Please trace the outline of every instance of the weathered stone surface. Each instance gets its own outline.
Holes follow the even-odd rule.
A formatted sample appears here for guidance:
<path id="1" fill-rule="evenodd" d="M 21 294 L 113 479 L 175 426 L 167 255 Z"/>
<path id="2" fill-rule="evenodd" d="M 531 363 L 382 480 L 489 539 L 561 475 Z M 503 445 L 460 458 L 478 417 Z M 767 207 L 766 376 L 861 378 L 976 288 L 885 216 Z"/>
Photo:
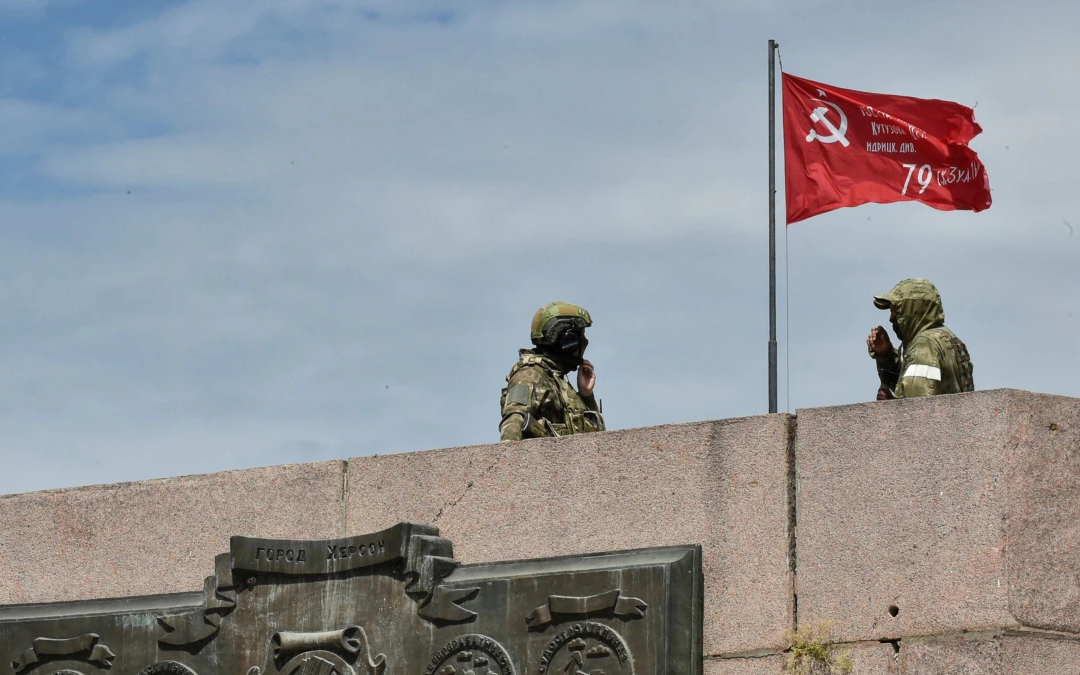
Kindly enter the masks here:
<path id="1" fill-rule="evenodd" d="M 748 658 L 705 659 L 703 670 L 703 675 L 782 675 L 786 673 L 786 656 L 781 653 L 767 656 Z"/>
<path id="2" fill-rule="evenodd" d="M 849 649 L 852 675 L 981 675 L 1077 675 L 1080 671 L 1080 641 L 1039 636 L 965 637 L 954 636 L 946 638 L 916 638 L 903 640 L 900 655 L 895 655 L 891 644 L 863 643 L 855 645 L 840 645 L 837 649 Z M 787 655 L 776 654 L 762 657 L 705 660 L 704 675 L 789 675 Z M 811 669 L 810 673 L 826 674 L 828 669 Z"/>
<path id="3" fill-rule="evenodd" d="M 347 529 L 368 532 L 402 520 L 435 524 L 455 545 L 455 557 L 466 563 L 692 543 L 702 544 L 705 582 L 704 653 L 712 655 L 782 647 L 792 620 L 786 507 L 787 459 L 790 417 L 784 414 L 722 421 L 686 424 L 562 438 L 353 459 L 349 461 Z"/>
<path id="4" fill-rule="evenodd" d="M 849 647 L 852 667 L 851 675 L 894 675 L 898 673 L 897 655 L 891 644 L 877 643 L 863 643 Z"/>
<path id="5" fill-rule="evenodd" d="M 792 671 L 788 666 L 789 658 L 787 654 L 775 654 L 767 656 L 740 658 L 708 659 L 704 663 L 704 675 L 791 675 Z M 836 649 L 847 653 L 850 659 L 851 670 L 847 671 L 848 675 L 896 675 L 898 671 L 893 648 L 889 645 L 875 642 L 852 645 L 838 645 Z M 807 669 L 803 671 L 804 675 L 840 675 L 843 671 L 838 668 L 833 668 L 831 673 L 826 665 L 808 665 Z"/>
<path id="6" fill-rule="evenodd" d="M 388 456 L 330 462 L 0 497 L 0 605 L 199 590 L 231 534 L 287 538 L 326 538 L 379 530 L 404 519 L 437 525 L 454 542 L 457 559 L 472 563 L 689 543 L 703 545 L 705 580 L 705 654 L 725 657 L 783 649 L 792 620 L 786 520 L 788 442 L 794 418 L 775 415 Z M 963 395 L 798 411 L 798 604 L 800 621 L 833 620 L 833 638 L 858 644 L 865 671 L 888 661 L 890 646 L 872 641 L 901 638 L 910 658 L 927 665 L 935 653 L 975 669 L 986 663 L 1014 673 L 1035 662 L 1046 673 L 1069 673 L 1080 642 L 1027 635 L 989 639 L 990 645 L 918 643 L 918 636 L 1038 629 L 1080 634 L 1080 400 L 1001 389 Z M 773 657 L 708 659 L 709 672 L 756 672 L 784 659 Z"/>
<path id="7" fill-rule="evenodd" d="M 1013 392 L 1009 418 L 1009 438 L 1005 446 L 1010 452 L 1007 488 L 1008 510 L 1006 519 L 1009 608 L 1016 620 L 1031 627 L 1080 633 L 1080 399 Z"/>
<path id="8" fill-rule="evenodd" d="M 1072 675 L 1080 674 L 1080 641 L 1054 638 L 1027 636 L 1000 637 L 1002 668 L 1003 675 L 1027 675 L 1033 673 Z"/>
<path id="9" fill-rule="evenodd" d="M 142 595 L 201 590 L 204 578 L 213 573 L 214 556 L 229 549 L 229 536 L 239 534 L 268 537 L 327 538 L 343 535 L 342 489 L 344 470 L 342 461 L 292 465 L 130 483 L 30 493 L 0 497 L 0 550 L 10 552 L 0 556 L 0 605 Z"/>
<path id="10" fill-rule="evenodd" d="M 1001 671 L 1000 643 L 994 639 L 960 638 L 923 638 L 902 640 L 899 657 L 900 675 L 999 675 Z M 1047 672 L 1034 670 L 1029 673 Z"/>
<path id="11" fill-rule="evenodd" d="M 1077 449 L 1080 400 L 1008 390 L 798 411 L 797 472 L 798 601 L 800 615 L 834 620 L 838 639 L 855 641 L 1030 625 L 1080 631 L 1080 577 L 1076 561 L 1080 556 L 1080 454 Z"/>
<path id="12" fill-rule="evenodd" d="M 964 636 L 906 639 L 901 642 L 900 661 L 900 675 L 1074 675 L 1080 674 L 1080 641 L 1056 636 L 1024 635 L 1002 635 L 994 637 Z"/>

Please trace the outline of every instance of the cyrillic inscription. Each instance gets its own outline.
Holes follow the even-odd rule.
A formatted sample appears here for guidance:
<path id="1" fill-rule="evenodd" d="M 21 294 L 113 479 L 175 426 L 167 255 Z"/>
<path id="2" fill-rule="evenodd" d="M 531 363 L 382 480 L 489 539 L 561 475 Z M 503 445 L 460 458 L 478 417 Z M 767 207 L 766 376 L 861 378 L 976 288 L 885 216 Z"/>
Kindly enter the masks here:
<path id="1" fill-rule="evenodd" d="M 437 529 L 414 523 L 402 523 L 383 531 L 354 537 L 320 540 L 266 539 L 234 535 L 230 540 L 230 554 L 232 569 L 309 576 L 330 573 L 338 573 L 403 560 L 415 561 L 429 556 L 442 556 L 452 559 L 451 543 L 437 536 Z"/>
<path id="2" fill-rule="evenodd" d="M 542 653 L 540 663 L 539 674 L 544 675 L 551 669 L 557 673 L 593 672 L 599 670 L 608 675 L 615 673 L 634 673 L 633 662 L 629 650 L 621 636 L 608 626 L 594 622 L 580 622 L 570 626 L 555 636 Z"/>
<path id="3" fill-rule="evenodd" d="M 269 562 L 282 561 L 301 564 L 305 563 L 307 558 L 307 549 L 290 549 L 257 547 L 255 558 L 256 561 L 265 560 Z"/>
<path id="4" fill-rule="evenodd" d="M 437 651 L 428 664 L 425 675 L 463 675 L 467 673 L 499 675 L 512 675 L 515 671 L 509 655 L 503 646 L 488 636 L 476 634 L 468 634 L 453 639 Z"/>
<path id="5" fill-rule="evenodd" d="M 384 554 L 386 550 L 386 546 L 385 541 L 380 541 L 356 545 L 338 545 L 332 544 L 327 546 L 327 560 L 336 559 L 347 559 L 351 557 L 361 557 L 371 555 Z"/>

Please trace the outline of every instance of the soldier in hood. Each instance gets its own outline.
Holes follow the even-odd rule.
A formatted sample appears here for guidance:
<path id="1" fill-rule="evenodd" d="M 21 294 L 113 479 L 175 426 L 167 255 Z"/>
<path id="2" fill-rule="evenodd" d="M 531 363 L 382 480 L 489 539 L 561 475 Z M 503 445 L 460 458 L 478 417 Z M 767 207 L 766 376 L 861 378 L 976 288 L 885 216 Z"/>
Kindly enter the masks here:
<path id="1" fill-rule="evenodd" d="M 593 393 L 596 379 L 593 365 L 583 357 L 588 341 L 585 337 L 585 328 L 592 325 L 591 315 L 583 308 L 566 302 L 553 302 L 539 309 L 533 317 L 530 337 L 535 348 L 519 350 L 519 359 L 507 377 L 507 386 L 502 389 L 500 435 L 502 441 L 600 431 L 605 429 L 598 402 Z M 577 370 L 577 390 L 567 381 L 567 373 Z"/>
<path id="2" fill-rule="evenodd" d="M 924 279 L 915 278 L 902 281 L 886 294 L 874 297 L 874 304 L 878 309 L 889 310 L 892 327 L 901 344 L 901 350 L 894 348 L 885 329 L 881 325 L 872 329 L 867 339 L 868 353 L 875 359 L 880 382 L 877 399 L 906 398 L 973 391 L 973 368 L 966 346 L 944 323 L 944 312 L 939 292 L 932 283 Z"/>

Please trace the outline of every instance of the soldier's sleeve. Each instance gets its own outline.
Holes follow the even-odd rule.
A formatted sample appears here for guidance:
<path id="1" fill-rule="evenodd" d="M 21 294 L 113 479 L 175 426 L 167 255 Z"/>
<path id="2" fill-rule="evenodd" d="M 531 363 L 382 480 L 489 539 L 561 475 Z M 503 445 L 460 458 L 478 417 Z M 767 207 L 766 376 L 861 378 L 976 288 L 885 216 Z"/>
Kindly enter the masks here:
<path id="1" fill-rule="evenodd" d="M 586 431 L 605 431 L 606 428 L 597 398 L 592 394 L 585 396 L 579 393 L 579 397 L 585 405 L 586 409 L 584 415 Z"/>
<path id="2" fill-rule="evenodd" d="M 586 396 L 578 394 L 585 404 L 587 409 L 593 411 L 598 411 L 599 409 L 597 400 L 594 394 L 590 394 Z"/>
<path id="3" fill-rule="evenodd" d="M 894 347 L 890 347 L 889 351 L 883 355 L 877 355 L 871 351 L 871 356 L 875 359 L 880 385 L 890 391 L 896 390 L 900 377 L 900 368 L 901 366 L 899 354 Z"/>
<path id="4" fill-rule="evenodd" d="M 526 367 L 518 370 L 508 383 L 505 401 L 503 405 L 500 426 L 500 441 L 506 441 L 548 435 L 539 413 L 546 392 L 541 371 L 534 367 Z"/>
<path id="5" fill-rule="evenodd" d="M 911 398 L 938 394 L 941 390 L 942 369 L 942 361 L 940 352 L 934 340 L 928 337 L 917 337 L 905 351 L 900 378 L 900 382 L 896 391 L 896 398 Z"/>
<path id="6" fill-rule="evenodd" d="M 519 413 L 512 414 L 503 416 L 500 426 L 500 441 L 507 441 L 522 440 L 523 436 L 523 427 L 525 423 L 525 418 Z"/>

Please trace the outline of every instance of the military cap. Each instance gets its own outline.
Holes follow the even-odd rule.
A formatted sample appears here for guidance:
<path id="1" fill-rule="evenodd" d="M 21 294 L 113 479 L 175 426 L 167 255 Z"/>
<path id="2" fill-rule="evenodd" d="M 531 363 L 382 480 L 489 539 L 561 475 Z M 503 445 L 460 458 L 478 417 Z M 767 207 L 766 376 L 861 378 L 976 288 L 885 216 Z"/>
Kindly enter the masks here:
<path id="1" fill-rule="evenodd" d="M 923 278 L 910 278 L 897 283 L 887 294 L 874 296 L 873 301 L 875 306 L 879 309 L 887 309 L 905 299 L 929 299 L 940 303 L 940 295 L 934 284 Z"/>

